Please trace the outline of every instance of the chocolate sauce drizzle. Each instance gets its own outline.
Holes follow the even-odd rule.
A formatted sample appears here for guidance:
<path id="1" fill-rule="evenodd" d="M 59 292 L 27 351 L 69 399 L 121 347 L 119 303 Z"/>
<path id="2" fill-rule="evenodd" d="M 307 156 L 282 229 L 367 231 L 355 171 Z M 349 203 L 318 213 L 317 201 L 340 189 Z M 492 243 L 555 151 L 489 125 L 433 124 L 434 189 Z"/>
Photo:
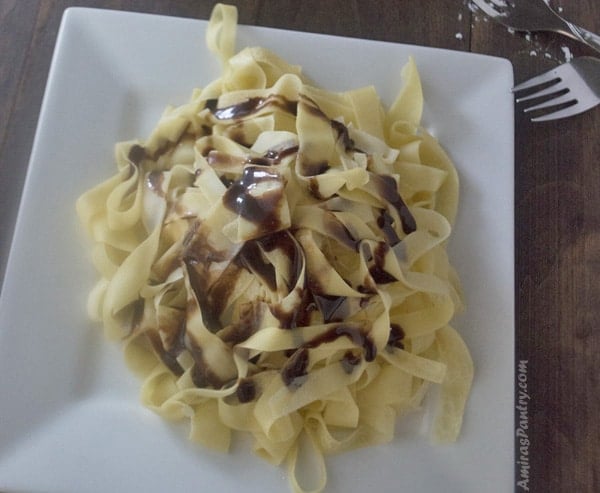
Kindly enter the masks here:
<path id="1" fill-rule="evenodd" d="M 373 265 L 368 269 L 374 281 L 378 284 L 389 284 L 398 280 L 384 269 L 385 264 L 385 257 L 390 248 L 388 244 L 384 242 L 379 242 L 373 252 Z"/>
<path id="2" fill-rule="evenodd" d="M 212 248 L 200 222 L 193 223 L 184 241 L 180 264 L 184 266 L 207 328 L 218 335 L 227 345 L 233 346 L 249 338 L 258 328 L 267 305 L 284 330 L 310 325 L 314 317 L 320 314 L 323 323 L 334 324 L 330 329 L 291 352 L 280 373 L 284 384 L 293 390 L 303 384 L 307 375 L 311 349 L 343 337 L 349 339 L 355 347 L 345 352 L 340 362 L 345 372 L 351 373 L 362 360 L 369 362 L 376 358 L 377 347 L 368 333 L 368 326 L 346 322 L 351 315 L 349 298 L 330 294 L 306 269 L 304 285 L 299 282 L 305 262 L 304 253 L 294 235 L 294 229 L 284 229 L 280 219 L 284 198 L 285 183 L 276 168 L 284 159 L 299 153 L 298 145 L 269 150 L 262 155 L 234 156 L 216 151 L 210 142 L 202 152 L 210 166 L 222 171 L 220 178 L 227 189 L 222 198 L 223 206 L 256 225 L 259 237 L 245 242 L 233 259 Z M 380 210 L 376 223 L 386 241 L 379 241 L 371 253 L 369 272 L 372 279 L 358 290 L 371 295 L 376 293 L 376 284 L 393 283 L 397 279 L 385 270 L 385 259 L 390 247 L 400 242 L 399 226 L 404 234 L 411 234 L 417 227 L 415 219 L 398 192 L 396 180 L 392 176 L 370 174 L 370 178 L 381 198 L 391 206 Z M 239 276 L 245 270 L 254 273 L 270 291 L 277 291 L 277 273 L 265 254 L 280 249 L 289 260 L 287 274 L 280 277 L 287 280 L 288 291 L 296 289 L 301 302 L 290 312 L 261 300 L 250 302 L 239 310 L 239 320 L 224 327 L 220 319 Z M 185 315 L 179 326 L 170 332 L 170 340 L 164 344 L 158 331 L 147 331 L 153 347 L 167 367 L 177 376 L 184 372 L 177 358 L 183 350 L 188 349 L 194 361 L 191 373 L 194 384 L 200 387 L 222 388 L 226 383 L 207 365 L 201 347 L 185 337 Z M 275 94 L 264 97 L 254 97 L 233 105 L 219 108 L 217 99 L 208 99 L 205 105 L 214 121 L 234 120 L 233 124 L 271 107 L 296 116 L 299 103 Z M 325 230 L 344 247 L 358 252 L 362 242 L 332 212 L 325 214 Z M 328 122 L 346 152 L 358 151 L 345 124 L 327 117 L 309 98 L 302 98 L 303 109 Z M 176 142 L 165 141 L 153 154 L 137 144 L 130 148 L 127 159 L 137 167 L 145 160 L 155 161 L 186 138 L 187 128 Z M 321 199 L 316 176 L 328 172 L 329 162 L 304 162 L 299 154 L 299 173 L 308 178 L 308 189 L 314 197 Z M 257 388 L 251 377 L 239 380 L 235 395 L 240 403 L 250 402 L 256 398 Z M 399 324 L 391 324 L 387 348 L 404 348 L 404 332 Z M 158 194 L 162 193 L 162 172 L 151 172 L 146 175 L 147 186 Z M 230 262 L 217 281 L 209 285 L 211 263 Z M 240 123 L 239 128 L 233 128 L 231 137 L 242 145 L 248 146 Z M 256 195 L 256 188 L 268 182 L 273 185 Z M 202 131 L 206 136 L 212 134 L 211 127 L 205 124 Z M 232 179 L 227 176 L 238 176 L 241 170 L 240 179 Z"/>
<path id="3" fill-rule="evenodd" d="M 253 222 L 263 234 L 275 231 L 281 228 L 279 209 L 283 198 L 283 181 L 279 175 L 265 167 L 247 166 L 243 172 L 242 178 L 233 182 L 227 190 L 222 199 L 224 206 L 246 219 Z M 278 181 L 281 185 L 258 196 L 254 196 L 251 191 L 256 185 L 268 181 Z"/>
<path id="4" fill-rule="evenodd" d="M 188 124 L 178 138 L 173 141 L 165 139 L 157 149 L 153 152 L 151 152 L 143 146 L 138 144 L 132 145 L 128 152 L 127 158 L 134 166 L 138 166 L 145 160 L 149 160 L 155 162 L 161 157 L 174 149 L 182 142 L 186 139 L 189 139 L 194 142 L 198 137 L 189 131 L 190 124 Z"/>
<path id="5" fill-rule="evenodd" d="M 311 340 L 295 351 L 281 370 L 281 376 L 285 385 L 293 389 L 298 387 L 303 384 L 304 379 L 300 378 L 306 376 L 309 359 L 309 349 L 314 348 L 322 344 L 332 342 L 336 340 L 340 337 L 347 337 L 358 347 L 362 349 L 364 359 L 368 362 L 375 360 L 377 349 L 373 341 L 365 331 L 364 327 L 351 324 L 343 324 L 343 323 L 335 326 L 319 336 Z M 362 356 L 355 354 L 352 350 L 348 350 L 344 355 L 340 362 L 345 372 L 351 373 L 355 366 L 359 364 Z"/>
<path id="6" fill-rule="evenodd" d="M 405 335 L 404 331 L 400 325 L 393 322 L 390 326 L 390 332 L 387 344 L 388 347 L 394 347 L 404 349 L 404 344 L 403 342 Z"/>
<path id="7" fill-rule="evenodd" d="M 249 378 L 246 378 L 239 381 L 238 387 L 236 391 L 236 395 L 240 403 L 245 403 L 253 401 L 256 397 L 257 392 L 256 385 L 253 380 Z"/>
<path id="8" fill-rule="evenodd" d="M 360 325 L 342 323 L 333 327 L 321 335 L 309 341 L 304 347 L 309 348 L 313 348 L 325 343 L 331 342 L 341 337 L 347 337 L 357 346 L 362 348 L 365 360 L 369 362 L 374 360 L 377 353 L 377 349 L 374 342 L 366 332 L 364 327 Z"/>
<path id="9" fill-rule="evenodd" d="M 309 353 L 307 348 L 298 348 L 288 360 L 281 371 L 281 377 L 285 385 L 290 388 L 299 387 L 304 381 L 300 378 L 306 376 L 309 359 Z"/>
<path id="10" fill-rule="evenodd" d="M 297 102 L 289 100 L 283 96 L 277 94 L 273 94 L 266 97 L 258 97 L 250 98 L 239 103 L 221 108 L 218 108 L 218 99 L 210 99 L 206 101 L 205 106 L 217 120 L 221 120 L 242 119 L 252 115 L 269 106 L 273 106 L 293 115 L 297 115 Z"/>
<path id="11" fill-rule="evenodd" d="M 414 217 L 398 192 L 396 180 L 392 176 L 386 175 L 378 175 L 371 173 L 370 178 L 374 183 L 382 198 L 395 208 L 398 213 L 402 223 L 402 228 L 405 234 L 409 234 L 417 230 L 416 222 Z"/>

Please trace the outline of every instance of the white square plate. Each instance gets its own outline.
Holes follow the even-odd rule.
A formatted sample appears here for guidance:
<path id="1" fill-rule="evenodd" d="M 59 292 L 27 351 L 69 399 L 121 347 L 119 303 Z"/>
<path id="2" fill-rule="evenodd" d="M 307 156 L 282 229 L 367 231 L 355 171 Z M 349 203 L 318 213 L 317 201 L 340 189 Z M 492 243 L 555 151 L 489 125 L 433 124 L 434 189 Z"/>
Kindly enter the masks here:
<path id="1" fill-rule="evenodd" d="M 96 279 L 74 208 L 76 198 L 85 190 L 114 173 L 113 144 L 117 141 L 147 136 L 166 105 L 185 103 L 193 87 L 204 85 L 219 75 L 219 66 L 204 46 L 205 21 L 77 8 L 65 13 L 54 55 L 0 301 L 0 489 L 4 491 L 117 492 L 214 491 L 279 492 L 288 490 L 285 472 L 257 459 L 244 444 L 237 444 L 230 455 L 219 455 L 187 442 L 184 426 L 172 426 L 138 404 L 139 382 L 125 367 L 119 346 L 105 342 L 99 328 L 88 321 L 85 311 L 86 295 Z M 468 310 L 455 324 L 473 353 L 476 375 L 461 437 L 455 445 L 433 447 L 420 429 L 401 428 L 393 444 L 343 454 L 329 460 L 329 491 L 394 491 L 463 493 L 511 491 L 513 483 L 514 252 L 513 241 L 513 68 L 505 59 L 413 46 L 243 26 L 238 30 L 238 47 L 257 45 L 272 48 L 290 62 L 302 65 L 309 77 L 328 89 L 342 90 L 375 83 L 385 103 L 391 103 L 400 86 L 400 71 L 410 55 L 414 56 L 422 77 L 425 99 L 424 125 L 439 139 L 457 165 L 462 182 L 460 212 L 449 252 L 464 282 Z"/>

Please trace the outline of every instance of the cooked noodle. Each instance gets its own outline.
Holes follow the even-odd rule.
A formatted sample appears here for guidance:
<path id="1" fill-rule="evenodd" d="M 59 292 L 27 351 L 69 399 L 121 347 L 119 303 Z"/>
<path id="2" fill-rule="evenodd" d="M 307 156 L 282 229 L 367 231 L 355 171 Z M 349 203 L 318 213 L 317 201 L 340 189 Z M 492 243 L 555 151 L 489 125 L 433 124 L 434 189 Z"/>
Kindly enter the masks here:
<path id="1" fill-rule="evenodd" d="M 295 472 L 300 436 L 308 437 L 321 461 L 318 492 L 326 485 L 323 455 L 391 441 L 397 417 L 418 408 L 432 383 L 441 387 L 438 411 L 432 429 L 436 440 L 446 442 L 457 439 L 474 371 L 466 345 L 449 323 L 462 304 L 458 277 L 448 261 L 446 246 L 458 205 L 458 180 L 455 168 L 438 143 L 420 125 L 423 98 L 418 72 L 412 59 L 404 66 L 404 84 L 392 107 L 385 111 L 373 86 L 336 94 L 313 86 L 296 67 L 261 48 L 247 48 L 234 55 L 237 13 L 234 7 L 216 5 L 207 30 L 207 44 L 224 65 L 221 77 L 202 89 L 195 90 L 189 103 L 166 110 L 147 140 L 118 143 L 116 147 L 117 174 L 79 197 L 76 210 L 94 241 L 93 259 L 101 278 L 89 297 L 89 311 L 110 338 L 124 338 L 126 362 L 143 377 L 142 402 L 169 420 L 189 419 L 192 439 L 213 448 L 227 451 L 233 430 L 253 435 L 255 452 L 274 464 L 288 463 L 293 490 L 303 491 Z"/>

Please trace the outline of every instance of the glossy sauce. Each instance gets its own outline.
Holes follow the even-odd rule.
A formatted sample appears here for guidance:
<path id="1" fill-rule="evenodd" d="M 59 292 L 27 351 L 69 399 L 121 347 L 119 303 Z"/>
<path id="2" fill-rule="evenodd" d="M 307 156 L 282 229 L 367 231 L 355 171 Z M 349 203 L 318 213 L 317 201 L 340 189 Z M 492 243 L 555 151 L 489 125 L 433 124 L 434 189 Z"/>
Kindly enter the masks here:
<path id="1" fill-rule="evenodd" d="M 281 95 L 274 94 L 267 97 L 258 97 L 250 98 L 239 103 L 221 108 L 217 107 L 218 103 L 218 99 L 211 99 L 206 101 L 206 106 L 217 120 L 241 119 L 258 112 L 268 106 L 273 106 L 291 114 L 296 115 L 297 111 L 297 102 L 289 100 Z"/>
<path id="2" fill-rule="evenodd" d="M 394 227 L 394 220 L 393 218 L 386 209 L 382 209 L 380 214 L 377 219 L 378 226 L 381 230 L 390 246 L 393 246 L 400 242 L 400 239 Z"/>
<path id="3" fill-rule="evenodd" d="M 266 167 L 269 166 L 275 166 L 281 162 L 284 158 L 294 155 L 298 150 L 298 146 L 290 146 L 279 151 L 271 150 L 267 151 L 263 156 L 235 156 L 228 153 L 211 149 L 206 154 L 207 162 L 211 167 L 220 169 L 227 168 L 235 169 L 240 168 L 247 164 Z"/>
<path id="4" fill-rule="evenodd" d="M 277 181 L 282 185 L 282 178 L 276 173 L 264 167 L 249 166 L 244 169 L 242 178 L 232 183 L 222 198 L 224 206 L 246 219 L 254 223 L 263 234 L 275 231 L 281 228 L 279 217 L 279 211 L 283 198 L 283 186 L 270 190 L 257 197 L 251 194 L 250 190 L 259 183 L 267 181 Z"/>
<path id="5" fill-rule="evenodd" d="M 274 266 L 270 263 L 266 261 L 260 249 L 259 242 L 251 240 L 245 243 L 242 249 L 236 258 L 236 262 L 259 277 L 267 286 L 271 291 L 277 291 L 276 278 L 276 274 Z"/>
<path id="6" fill-rule="evenodd" d="M 236 395 L 240 403 L 245 403 L 253 401 L 256 397 L 257 391 L 256 386 L 252 379 L 248 378 L 244 378 L 239 382 L 238 387 L 236 391 Z"/>
<path id="7" fill-rule="evenodd" d="M 361 356 L 354 353 L 353 351 L 349 350 L 344 355 L 340 362 L 344 370 L 347 374 L 351 374 L 356 366 L 361 363 Z"/>
<path id="8" fill-rule="evenodd" d="M 296 285 L 301 274 L 304 263 L 304 256 L 300 246 L 289 230 L 282 230 L 262 237 L 256 240 L 256 241 L 264 251 L 271 252 L 276 249 L 281 250 L 290 261 L 289 270 L 287 274 L 288 282 L 288 289 L 292 289 Z"/>
<path id="9" fill-rule="evenodd" d="M 187 273 L 190 284 L 202 312 L 202 317 L 205 324 L 210 331 L 215 332 L 222 328 L 219 318 L 223 307 L 220 303 L 225 303 L 227 294 L 221 293 L 219 297 L 221 301 L 214 305 L 209 298 L 209 277 L 211 263 L 227 261 L 229 256 L 224 252 L 217 251 L 209 244 L 198 222 L 194 222 L 183 241 L 182 261 Z M 225 284 L 223 290 L 232 289 L 233 286 Z"/>
<path id="10" fill-rule="evenodd" d="M 372 339 L 364 331 L 362 327 L 350 324 L 340 324 L 335 326 L 320 336 L 309 341 L 304 347 L 309 348 L 318 346 L 324 343 L 332 342 L 333 341 L 340 337 L 347 337 L 357 346 L 362 348 L 365 360 L 369 362 L 374 360 L 377 353 L 377 349 Z"/>
<path id="11" fill-rule="evenodd" d="M 152 153 L 142 146 L 138 144 L 133 144 L 129 150 L 127 158 L 133 165 L 138 166 L 146 159 L 155 162 L 162 156 L 173 150 L 176 147 L 185 140 L 193 142 L 198 138 L 194 134 L 189 132 L 190 123 L 189 123 L 179 137 L 174 141 L 166 140 Z"/>
<path id="12" fill-rule="evenodd" d="M 270 307 L 272 314 L 277 318 L 283 329 L 291 329 L 310 325 L 313 313 L 318 310 L 311 291 L 308 289 L 296 288 L 301 300 L 298 307 L 290 311 L 286 311 L 279 305 L 275 305 Z"/>
<path id="13" fill-rule="evenodd" d="M 325 161 L 312 163 L 307 161 L 303 159 L 300 162 L 300 175 L 307 177 L 312 177 L 323 174 L 330 168 L 329 164 Z M 318 190 L 318 182 L 315 182 L 317 188 Z"/>
<path id="14" fill-rule="evenodd" d="M 148 174 L 146 180 L 147 187 L 157 195 L 160 197 L 164 197 L 165 195 L 162 189 L 162 185 L 164 180 L 164 173 L 160 171 L 153 171 Z"/>
<path id="15" fill-rule="evenodd" d="M 384 269 L 385 261 L 385 255 L 390 249 L 389 245 L 384 242 L 379 242 L 373 252 L 373 258 L 374 264 L 368 269 L 374 281 L 378 284 L 385 284 L 397 281 L 395 277 L 390 274 Z"/>
<path id="16" fill-rule="evenodd" d="M 405 336 L 404 330 L 402 328 L 399 324 L 392 323 L 390 326 L 390 332 L 389 337 L 387 343 L 388 346 L 397 348 L 404 349 L 404 345 L 403 340 Z"/>
<path id="17" fill-rule="evenodd" d="M 297 387 L 301 385 L 300 377 L 303 377 L 307 375 L 307 370 L 309 359 L 309 351 L 305 348 L 300 348 L 295 351 L 281 370 L 281 377 L 285 385 L 289 387 Z"/>
<path id="18" fill-rule="evenodd" d="M 191 341 L 190 342 L 188 349 L 193 358 L 194 362 L 191 372 L 191 376 L 192 380 L 197 387 L 202 388 L 210 387 L 216 389 L 221 389 L 227 382 L 223 381 L 208 365 L 205 361 L 202 348 Z"/>
<path id="19" fill-rule="evenodd" d="M 405 234 L 409 234 L 416 231 L 417 227 L 415 219 L 407 206 L 397 191 L 397 185 L 395 180 L 392 176 L 386 175 L 379 175 L 371 174 L 370 179 L 374 182 L 381 197 L 393 206 L 397 211 L 402 223 L 402 228 Z"/>
<path id="20" fill-rule="evenodd" d="M 304 253 L 290 230 L 281 230 L 280 211 L 284 197 L 283 180 L 275 168 L 284 158 L 300 153 L 297 145 L 267 151 L 263 156 L 233 156 L 215 150 L 208 144 L 202 152 L 211 166 L 221 169 L 232 168 L 227 173 L 231 176 L 243 169 L 241 178 L 233 180 L 224 176 L 219 177 L 227 189 L 222 199 L 224 206 L 257 226 L 262 237 L 246 242 L 233 260 L 211 247 L 199 223 L 193 223 L 185 239 L 181 261 L 186 269 L 193 292 L 199 304 L 206 327 L 231 347 L 247 339 L 258 329 L 261 319 L 262 302 L 249 303 L 241 312 L 238 322 L 223 328 L 220 319 L 240 274 L 244 269 L 257 275 L 269 290 L 277 291 L 275 268 L 262 253 L 280 249 L 290 261 L 286 278 L 288 290 L 297 289 L 301 302 L 292 312 L 285 312 L 278 306 L 270 307 L 272 313 L 280 322 L 283 330 L 310 325 L 314 312 L 320 312 L 324 323 L 334 323 L 334 327 L 290 353 L 288 360 L 281 370 L 281 377 L 285 385 L 292 389 L 301 385 L 308 372 L 309 349 L 346 337 L 357 347 L 346 351 L 340 362 L 346 372 L 351 373 L 362 360 L 373 361 L 378 353 L 374 342 L 362 326 L 344 322 L 350 315 L 348 297 L 323 294 L 325 290 L 307 272 L 305 285 L 296 287 L 304 266 Z M 377 224 L 386 240 L 378 243 L 372 253 L 372 264 L 368 270 L 373 280 L 365 280 L 365 285 L 358 288 L 362 292 L 373 294 L 377 292 L 372 283 L 386 284 L 397 280 L 384 269 L 386 255 L 392 246 L 401 241 L 397 230 L 400 226 L 407 235 L 416 230 L 416 221 L 397 191 L 397 183 L 393 177 L 370 174 L 380 197 L 397 210 L 402 225 L 395 224 L 395 216 L 383 208 L 377 218 Z M 218 108 L 216 98 L 205 102 L 215 120 L 242 120 L 270 106 L 296 116 L 298 103 L 276 94 L 266 97 L 255 97 L 234 105 Z M 158 332 L 149 330 L 148 338 L 163 362 L 176 375 L 182 375 L 183 369 L 176 359 L 185 348 L 185 316 L 181 326 L 169 332 L 170 338 L 164 345 Z M 222 388 L 225 384 L 206 363 L 201 347 L 188 341 L 187 347 L 193 358 L 192 378 L 196 386 Z M 325 230 L 346 248 L 358 251 L 361 243 L 333 213 L 325 215 Z M 346 152 L 357 151 L 344 123 L 329 119 L 316 105 L 304 103 L 307 110 L 328 122 Z M 325 173 L 330 167 L 328 162 L 306 162 L 298 155 L 301 174 L 308 177 L 309 192 L 322 200 L 316 176 Z M 146 159 L 155 160 L 176 146 L 186 136 L 185 131 L 177 142 L 166 142 L 151 155 L 140 145 L 133 145 L 128 152 L 128 160 L 136 166 Z M 241 404 L 256 399 L 257 388 L 251 377 L 239 381 L 236 396 Z M 389 347 L 403 348 L 404 330 L 397 324 L 391 324 L 387 343 Z M 209 268 L 212 263 L 227 261 L 231 262 L 214 285 L 209 286 Z M 164 177 L 161 172 L 150 172 L 146 179 L 146 186 L 160 196 Z M 230 138 L 245 146 L 250 146 L 240 126 L 231 130 Z M 251 194 L 256 185 L 270 181 L 279 184 L 259 195 Z M 212 135 L 212 129 L 208 126 L 203 129 L 204 135 Z M 368 297 L 361 301 L 361 306 L 369 301 Z"/>
<path id="21" fill-rule="evenodd" d="M 183 369 L 177 360 L 177 356 L 185 349 L 182 347 L 174 347 L 170 350 L 166 350 L 157 331 L 153 330 L 146 331 L 146 336 L 152 345 L 152 347 L 160 359 L 171 372 L 179 377 L 183 374 Z"/>

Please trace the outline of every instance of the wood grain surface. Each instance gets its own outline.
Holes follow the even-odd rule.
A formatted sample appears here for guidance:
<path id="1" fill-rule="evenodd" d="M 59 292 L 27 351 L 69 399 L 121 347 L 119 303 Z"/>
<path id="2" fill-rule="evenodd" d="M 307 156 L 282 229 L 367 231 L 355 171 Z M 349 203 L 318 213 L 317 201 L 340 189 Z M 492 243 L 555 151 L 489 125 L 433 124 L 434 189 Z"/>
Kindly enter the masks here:
<path id="1" fill-rule="evenodd" d="M 516 390 L 520 381 L 527 381 L 527 470 L 515 463 L 515 491 L 552 492 L 600 492 L 600 114 L 600 107 L 567 120 L 535 124 L 530 123 L 517 107 L 515 118 L 516 329 L 517 335 L 516 363 L 526 377 L 515 376 Z M 364 0 L 251 0 L 230 2 L 238 6 L 241 23 L 430 46 L 501 56 L 512 60 L 516 83 L 565 61 L 566 55 L 594 55 L 591 50 L 551 34 L 519 35 L 491 22 L 462 0 Z M 63 10 L 73 5 L 127 10 L 208 19 L 214 1 L 121 0 L 0 0 L 0 283 L 3 275 L 52 54 Z M 567 17 L 590 30 L 600 33 L 600 3 L 596 0 L 554 0 L 550 3 Z M 514 459 L 518 462 L 521 453 L 517 436 Z M 517 408 L 515 430 L 519 428 L 522 415 Z"/>

